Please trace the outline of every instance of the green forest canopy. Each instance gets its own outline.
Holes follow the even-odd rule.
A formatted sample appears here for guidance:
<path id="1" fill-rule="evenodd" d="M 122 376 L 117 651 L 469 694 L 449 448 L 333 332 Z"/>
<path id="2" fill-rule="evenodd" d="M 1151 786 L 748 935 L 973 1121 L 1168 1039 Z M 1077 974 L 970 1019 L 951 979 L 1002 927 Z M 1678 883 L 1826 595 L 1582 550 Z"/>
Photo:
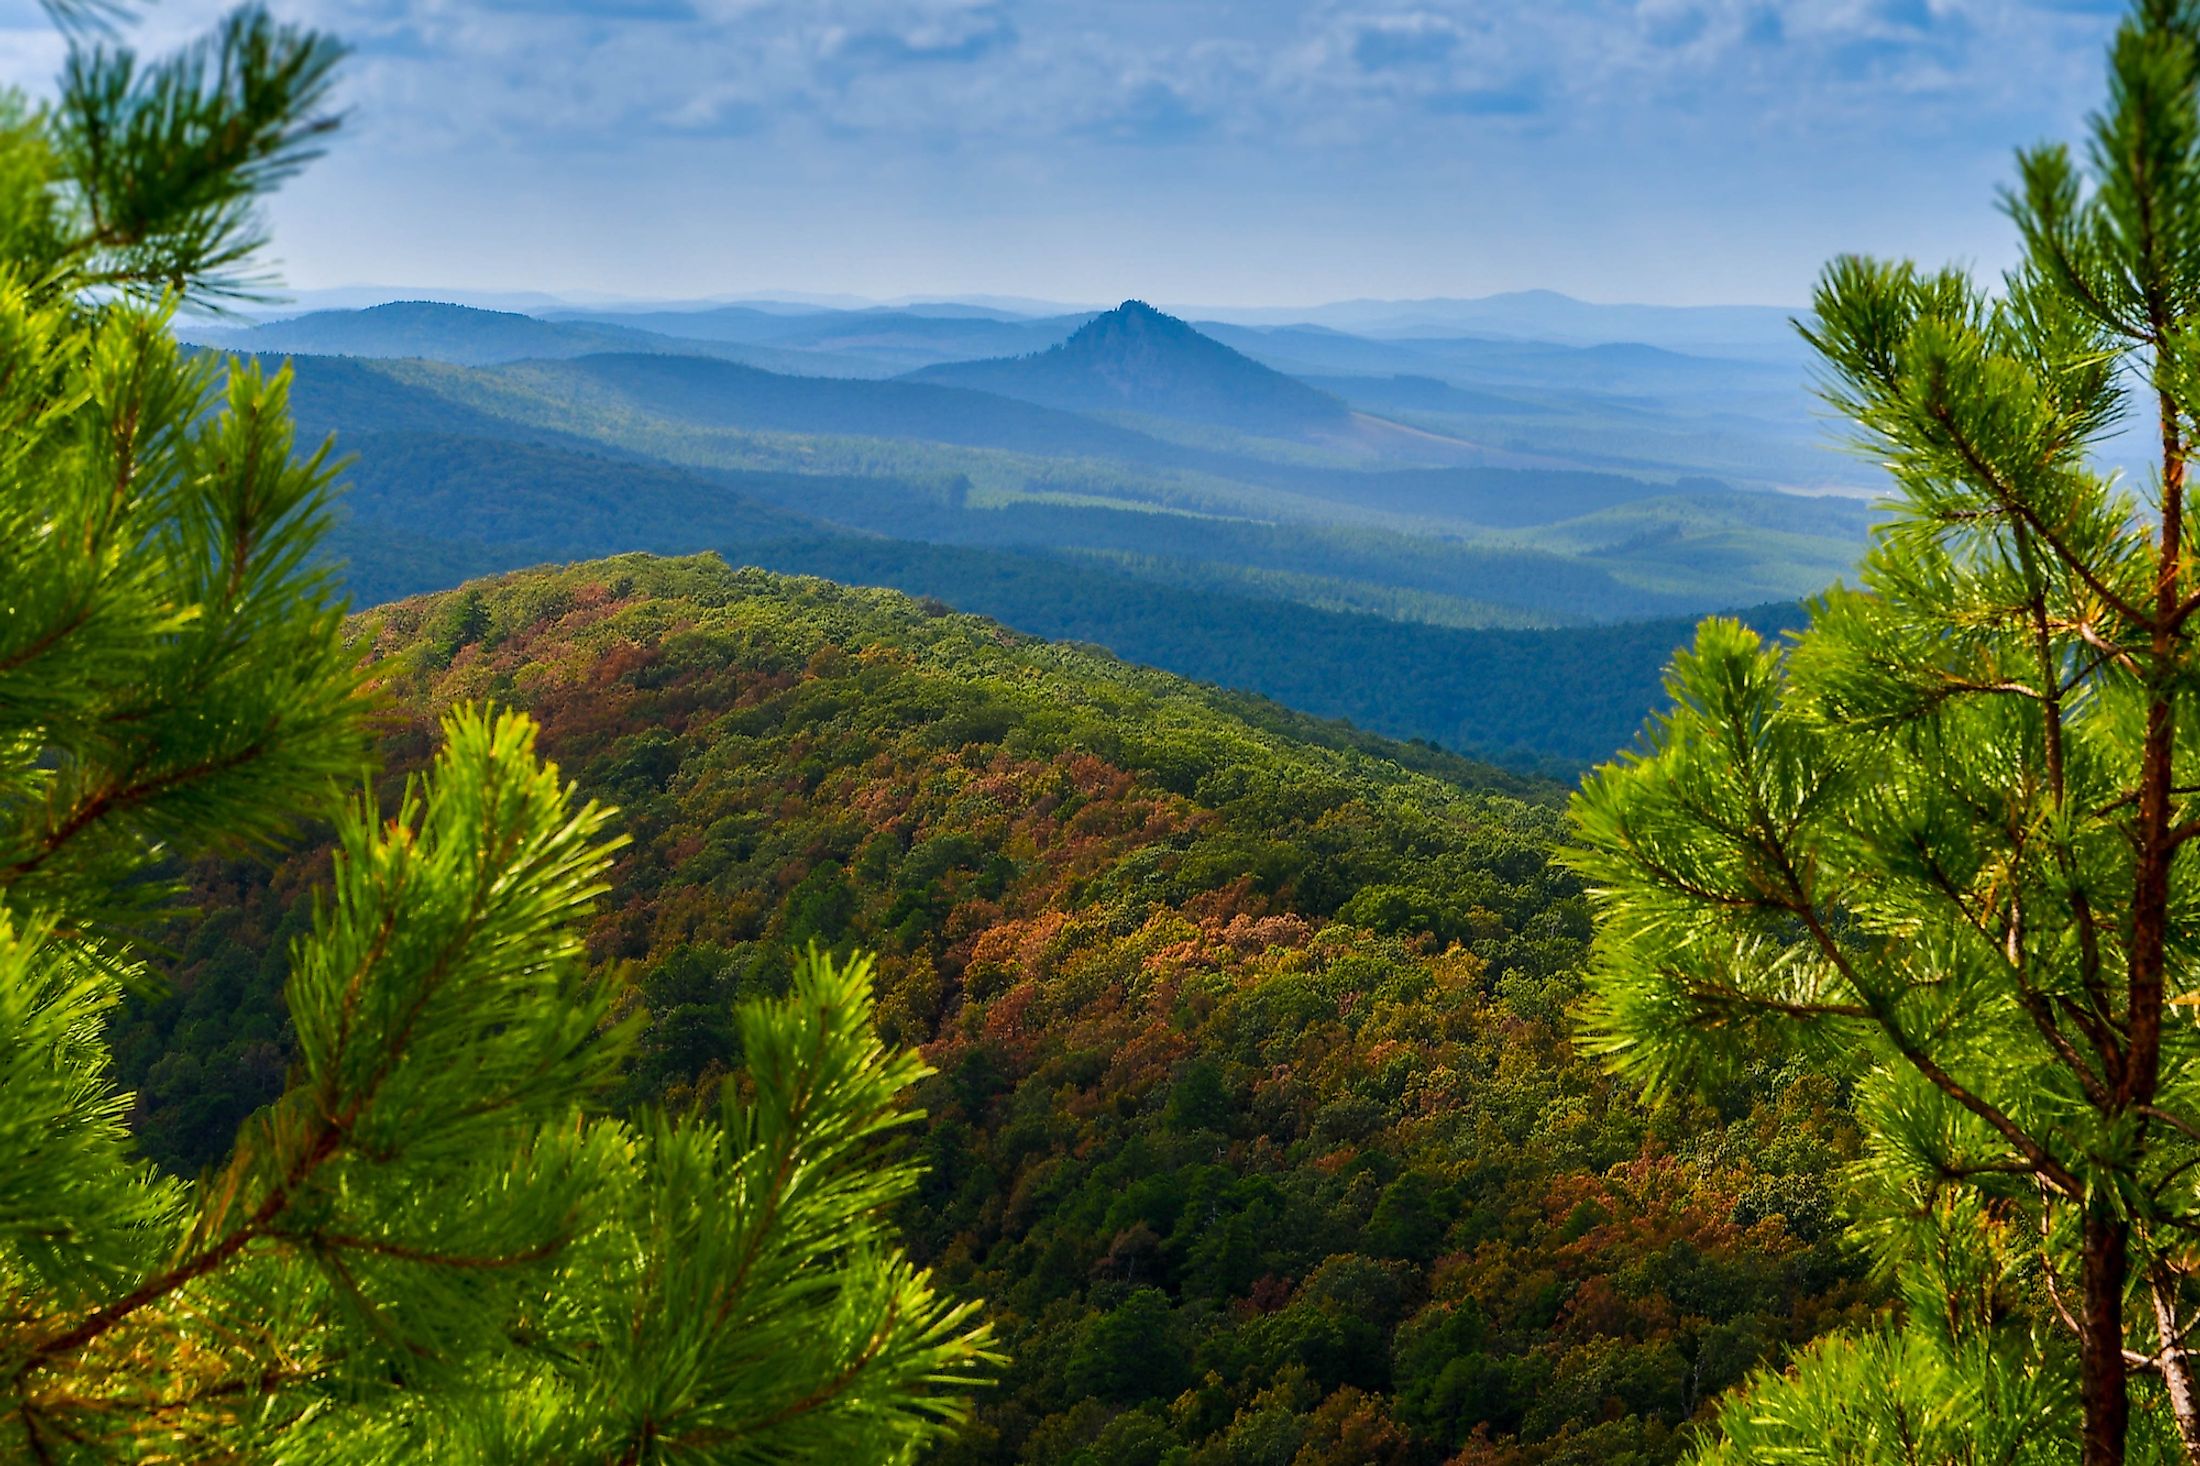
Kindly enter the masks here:
<path id="1" fill-rule="evenodd" d="M 398 718 L 387 740 L 392 780 L 427 755 L 436 710 L 473 697 L 519 706 L 543 722 L 543 746 L 586 791 L 619 804 L 632 839 L 587 949 L 647 1024 L 619 1103 L 691 1103 L 741 1063 L 729 1005 L 782 990 L 803 942 L 878 950 L 885 1036 L 925 1047 L 925 1182 L 899 1218 L 917 1255 L 986 1307 L 1013 1362 L 948 1460 L 963 1462 L 1433 1462 L 1480 1438 L 1491 1461 L 1670 1461 L 1683 1426 L 1752 1366 L 1867 1308 L 1876 1296 L 1837 1243 L 1827 1174 L 1853 1146 L 1838 1092 L 1801 1069 L 1760 1067 L 1707 1101 L 1654 1114 L 1568 1049 L 1564 1027 L 1589 929 L 1579 890 L 1552 862 L 1555 790 L 880 593 L 684 560 L 628 558 L 516 575 L 376 610 L 354 623 Z M 170 1164 L 197 1164 L 279 1076 L 288 1046 L 272 956 L 303 916 L 289 898 L 322 857 L 305 851 L 273 869 L 208 864 L 193 873 L 210 916 L 179 937 L 172 996 L 137 1007 L 115 1035 L 143 1136 Z"/>

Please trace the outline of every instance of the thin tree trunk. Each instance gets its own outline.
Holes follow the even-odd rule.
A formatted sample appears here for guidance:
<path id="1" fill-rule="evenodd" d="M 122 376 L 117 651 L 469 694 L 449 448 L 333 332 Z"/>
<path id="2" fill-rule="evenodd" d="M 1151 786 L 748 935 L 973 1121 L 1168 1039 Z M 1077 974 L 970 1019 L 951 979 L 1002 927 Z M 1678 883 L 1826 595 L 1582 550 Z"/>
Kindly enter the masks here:
<path id="1" fill-rule="evenodd" d="M 2192 1359 L 2184 1347 L 2173 1294 L 2173 1281 L 2159 1262 L 2149 1269 L 2149 1283 L 2160 1343 L 2161 1368 L 2187 1460 L 2200 1466 L 2200 1393 L 2196 1393 Z"/>
<path id="2" fill-rule="evenodd" d="M 2082 1460 L 2085 1466 L 2124 1466 L 2128 1425 L 2127 1365 L 2124 1356 L 2123 1311 L 2128 1264 L 2128 1224 L 2097 1202 L 2089 1209 L 2084 1223 L 2082 1326 L 2080 1390 L 2083 1415 Z"/>

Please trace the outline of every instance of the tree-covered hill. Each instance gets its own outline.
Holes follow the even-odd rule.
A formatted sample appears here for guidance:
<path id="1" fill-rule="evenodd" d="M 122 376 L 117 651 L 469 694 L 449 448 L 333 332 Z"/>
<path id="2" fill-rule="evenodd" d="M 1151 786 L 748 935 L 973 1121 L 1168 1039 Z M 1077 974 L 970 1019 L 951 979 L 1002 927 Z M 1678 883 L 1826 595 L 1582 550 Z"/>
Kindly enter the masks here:
<path id="1" fill-rule="evenodd" d="M 635 347 L 643 333 L 595 326 L 546 322 L 527 315 L 428 301 L 397 301 L 358 311 L 321 311 L 243 328 L 185 326 L 182 332 L 196 343 L 247 354 L 284 353 L 375 358 L 414 357 L 478 365 L 536 357 L 558 357 Z"/>
<path id="2" fill-rule="evenodd" d="M 1648 712 L 1665 702 L 1662 674 L 1671 657 L 1693 634 L 1695 620 L 1681 616 L 1589 628 L 1459 628 L 1346 609 L 1320 609 L 1262 592 L 1262 580 L 1161 582 L 1154 566 L 1126 575 L 1108 561 L 1023 551 L 916 545 L 891 540 L 832 537 L 770 545 L 757 558 L 767 566 L 937 598 L 1039 635 L 1090 643 L 1126 658 L 1227 687 L 1254 691 L 1301 710 L 1400 738 L 1426 740 L 1515 768 L 1538 769 L 1569 778 L 1631 742 Z M 1769 635 L 1799 624 L 1799 606 L 1775 601 L 1736 613 Z"/>
<path id="3" fill-rule="evenodd" d="M 1391 744 L 902 597 L 688 560 L 630 557 L 503 578 L 365 613 L 355 632 L 392 712 L 385 789 L 426 756 L 434 714 L 470 697 L 523 707 L 543 722 L 543 748 L 589 793 L 617 803 L 632 839 L 588 947 L 648 1026 L 617 1104 L 688 1103 L 738 1064 L 729 1003 L 782 987 L 804 942 L 880 951 L 886 1036 L 920 1044 L 939 1072 L 922 1091 L 925 1185 L 901 1222 L 911 1246 L 955 1288 L 983 1297 L 1015 1361 L 950 1461 L 1118 1466 L 1205 1463 L 1664 1462 L 1718 1391 L 1870 1299 L 1835 1240 L 1826 1175 L 1851 1144 L 1837 1093 L 1796 1069 L 1751 1069 L 1712 1103 L 1654 1113 L 1567 1046 L 1564 1026 L 1589 928 L 1579 890 L 1551 861 L 1556 791 L 1422 748 Z M 193 873 L 209 915 L 177 937 L 171 995 L 133 1007 L 115 1034 L 147 1143 L 174 1165 L 199 1162 L 282 1074 L 289 1041 L 277 1000 L 281 941 L 306 918 L 289 899 L 324 857 L 307 850 L 274 867 L 208 866 Z"/>

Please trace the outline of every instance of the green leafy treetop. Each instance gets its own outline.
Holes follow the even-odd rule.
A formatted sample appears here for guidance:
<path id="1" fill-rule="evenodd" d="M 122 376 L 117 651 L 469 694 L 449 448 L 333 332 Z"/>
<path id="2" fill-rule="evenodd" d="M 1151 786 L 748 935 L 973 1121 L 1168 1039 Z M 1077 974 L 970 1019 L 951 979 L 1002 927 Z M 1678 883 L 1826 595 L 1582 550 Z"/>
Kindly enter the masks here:
<path id="1" fill-rule="evenodd" d="M 177 300 L 233 297 L 258 236 L 252 204 L 321 137 L 335 46 L 246 10 L 194 51 L 152 65 L 83 35 L 51 109 L 0 99 L 0 1459 L 43 1461 L 132 1459 L 761 1461 L 902 1459 L 951 1426 L 988 1359 L 985 1334 L 889 1244 L 880 1218 L 915 1178 L 879 1148 L 921 1066 L 875 1040 L 867 962 L 805 961 L 789 997 L 741 1013 L 748 1070 L 713 1114 L 622 1123 L 586 1110 L 626 1051 L 576 937 L 619 841 L 537 755 L 526 719 L 462 709 L 444 721 L 442 753 L 389 815 L 338 792 L 367 768 L 369 707 L 317 549 L 333 475 L 324 453 L 293 455 L 286 378 L 178 352 L 165 327 Z M 194 1186 L 163 1178 L 135 1157 L 106 1068 L 103 1016 L 141 972 L 129 939 L 174 894 L 162 875 L 183 852 L 267 841 L 322 813 L 335 816 L 339 851 L 310 933 L 293 947 L 287 997 L 300 1048 L 290 1091 L 244 1127 L 231 1160 Z"/>
<path id="2" fill-rule="evenodd" d="M 1901 491 L 1854 588 L 1827 594 L 1791 646 L 1769 645 L 1732 622 L 1710 622 L 1670 674 L 1676 709 L 1651 727 L 1645 750 L 1595 775 L 1575 800 L 1576 864 L 1603 905 L 1586 1037 L 1622 1069 L 1667 1086 L 1744 1055 L 1769 1034 L 1807 1047 L 1851 1078 L 1870 1141 L 1856 1202 L 1873 1244 L 1912 1297 L 1910 1335 L 1834 1344 L 1727 1410 L 1728 1456 L 1753 1460 L 1858 1459 L 1867 1438 L 1894 1441 L 1952 1400 L 1957 1434 L 1983 1460 L 2073 1452 L 2100 1466 L 2158 1446 L 2200 1461 L 2191 1332 L 2200 1316 L 2200 865 L 2200 605 L 2186 477 L 2200 419 L 2200 5 L 2144 0 L 2125 20 L 2111 50 L 2111 94 L 2081 159 L 2056 146 L 2025 153 L 2007 206 L 2024 240 L 2023 263 L 1992 293 L 1958 272 L 1843 258 L 1825 272 L 1807 334 L 1823 358 L 1832 401 L 1886 463 Z M 2096 464 L 2104 433 L 2129 410 L 2145 413 L 2157 461 L 2138 503 Z"/>

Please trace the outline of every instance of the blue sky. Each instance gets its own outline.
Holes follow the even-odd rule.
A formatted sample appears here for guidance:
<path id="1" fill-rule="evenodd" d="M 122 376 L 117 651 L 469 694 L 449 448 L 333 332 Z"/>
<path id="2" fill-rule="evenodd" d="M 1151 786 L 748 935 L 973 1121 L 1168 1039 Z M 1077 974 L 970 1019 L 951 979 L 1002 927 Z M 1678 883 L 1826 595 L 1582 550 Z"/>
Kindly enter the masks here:
<path id="1" fill-rule="evenodd" d="M 2014 144 L 2071 135 L 2098 96 L 2102 51 L 2119 7 L 2107 0 L 918 0 L 272 0 L 277 12 L 336 30 L 358 48 L 345 87 L 355 122 L 327 159 L 276 206 L 278 254 L 297 287 L 374 283 L 683 297 L 778 289 L 888 297 L 955 293 L 1236 305 L 1554 288 L 1597 300 L 1797 303 L 1826 255 L 1847 248 L 2000 266 L 2009 234 L 1992 203 Z M 0 0 L 0 79 L 36 88 L 58 53 L 31 0 Z M 189 33 L 221 8 L 204 0 L 164 0 L 141 26 L 146 44 Z"/>

